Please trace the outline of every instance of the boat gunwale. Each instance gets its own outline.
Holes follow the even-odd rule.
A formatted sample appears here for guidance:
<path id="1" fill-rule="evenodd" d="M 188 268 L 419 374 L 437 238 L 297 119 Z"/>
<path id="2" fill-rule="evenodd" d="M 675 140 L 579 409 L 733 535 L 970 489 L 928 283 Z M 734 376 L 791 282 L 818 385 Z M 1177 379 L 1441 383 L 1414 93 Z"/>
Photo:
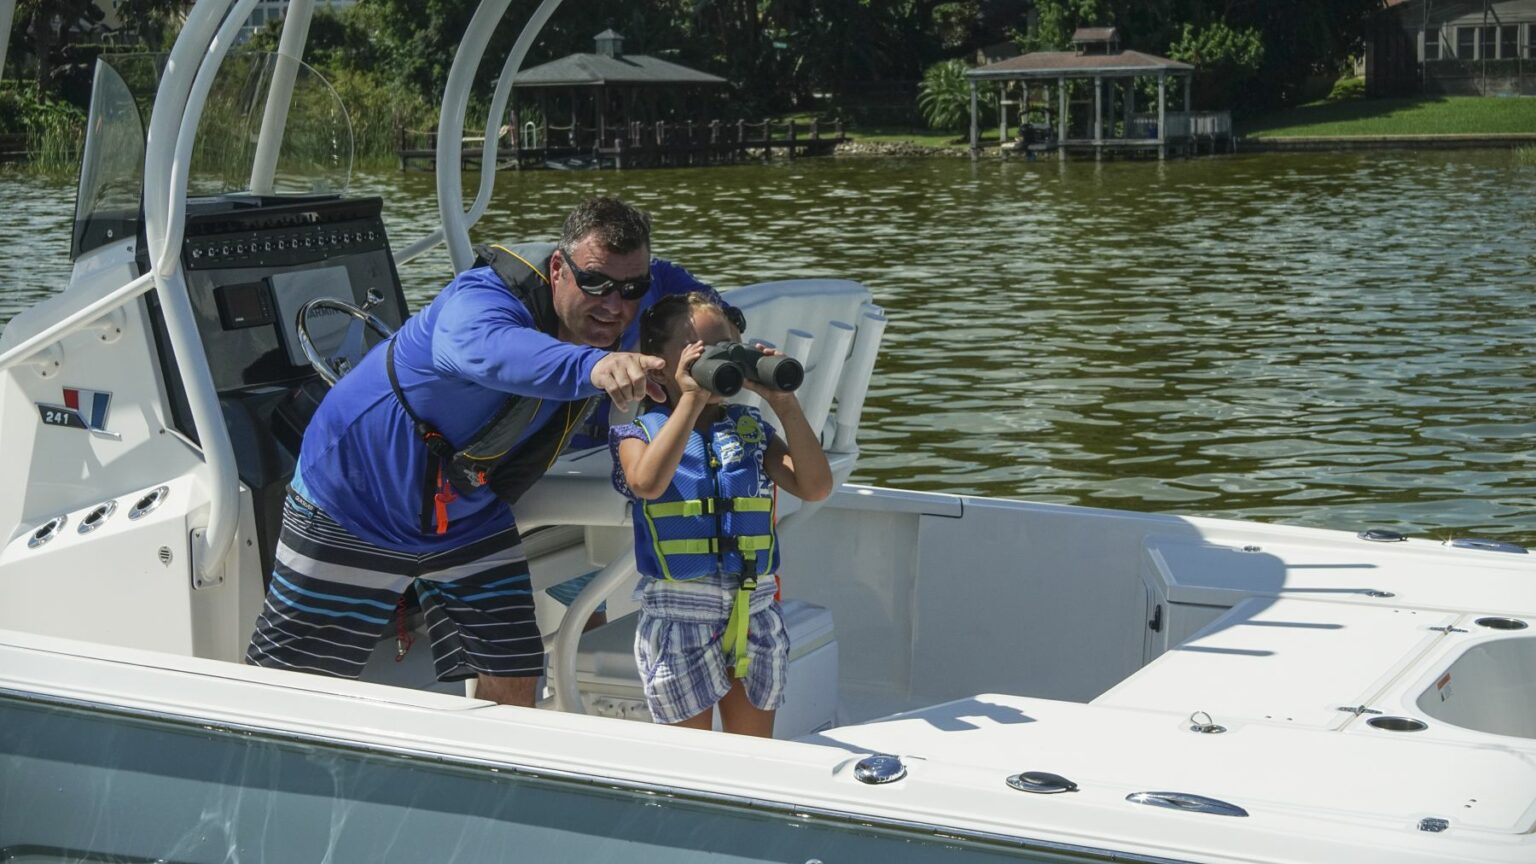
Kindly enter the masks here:
<path id="1" fill-rule="evenodd" d="M 84 698 L 17 689 L 0 684 L 0 700 L 53 706 L 166 724 L 219 734 L 253 737 L 284 743 L 319 745 L 356 754 L 388 756 L 478 772 L 489 768 L 503 776 L 659 796 L 682 802 L 779 815 L 807 823 L 834 823 L 834 827 L 863 827 L 901 837 L 967 843 L 1008 853 L 1031 852 L 1074 857 L 1087 862 L 1128 862 L 1132 864 L 1195 864 L 1191 859 L 1177 859 L 876 815 L 718 792 L 590 774 L 575 771 L 390 744 L 341 739 L 314 732 L 281 729 L 254 723 L 212 719 L 161 709 L 96 702 Z"/>

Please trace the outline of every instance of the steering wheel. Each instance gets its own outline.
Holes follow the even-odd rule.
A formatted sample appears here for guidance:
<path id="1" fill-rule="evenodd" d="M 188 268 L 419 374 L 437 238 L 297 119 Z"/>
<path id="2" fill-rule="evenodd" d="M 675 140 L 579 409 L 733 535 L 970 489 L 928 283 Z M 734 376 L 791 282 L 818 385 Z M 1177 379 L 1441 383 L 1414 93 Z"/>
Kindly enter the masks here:
<path id="1" fill-rule="evenodd" d="M 389 338 L 394 332 L 388 325 L 368 310 L 382 300 L 382 296 L 370 289 L 368 303 L 361 308 L 347 302 L 331 298 L 317 298 L 304 304 L 297 315 L 296 331 L 300 348 L 311 365 L 328 386 L 332 386 L 361 360 L 367 349 L 364 339 L 364 328 L 372 331 L 381 338 Z M 311 320 L 326 314 L 343 314 L 352 319 L 342 336 L 340 344 L 331 356 L 326 356 L 315 344 L 310 334 Z"/>

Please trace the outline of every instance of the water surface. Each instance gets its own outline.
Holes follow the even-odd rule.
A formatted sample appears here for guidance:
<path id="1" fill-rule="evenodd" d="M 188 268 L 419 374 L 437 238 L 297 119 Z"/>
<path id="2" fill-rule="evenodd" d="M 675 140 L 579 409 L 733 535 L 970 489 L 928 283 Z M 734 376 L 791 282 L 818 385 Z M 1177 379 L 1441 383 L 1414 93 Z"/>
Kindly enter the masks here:
<path id="1" fill-rule="evenodd" d="M 1492 536 L 1536 545 L 1536 363 L 1530 351 L 1536 323 L 1536 173 L 1505 152 L 1244 155 L 1188 161 L 973 164 L 964 159 L 829 159 L 693 170 L 504 173 L 477 240 L 549 239 L 578 195 L 620 194 L 654 213 L 657 250 L 722 288 L 782 277 L 841 276 L 869 284 L 891 320 L 865 417 L 858 480 L 902 487 L 1340 528 L 1393 527 L 1421 536 Z M 0 321 L 63 284 L 73 193 L 68 183 L 0 176 Z M 436 208 L 430 175 L 385 173 L 354 178 L 354 192 L 384 196 L 389 229 L 397 247 L 427 231 Z M 430 300 L 449 271 L 440 251 L 402 269 L 413 305 Z"/>

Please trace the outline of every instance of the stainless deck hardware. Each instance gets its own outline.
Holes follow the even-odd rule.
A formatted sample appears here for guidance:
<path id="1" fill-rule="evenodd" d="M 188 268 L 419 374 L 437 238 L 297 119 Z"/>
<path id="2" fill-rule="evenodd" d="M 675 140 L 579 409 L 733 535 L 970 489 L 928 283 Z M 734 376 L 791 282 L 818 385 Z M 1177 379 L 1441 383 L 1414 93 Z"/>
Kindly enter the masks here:
<path id="1" fill-rule="evenodd" d="M 82 535 L 90 533 L 100 527 L 115 511 L 117 507 L 117 500 L 110 500 L 100 504 L 88 512 L 77 527 L 77 532 Z"/>
<path id="2" fill-rule="evenodd" d="M 1357 533 L 1359 539 L 1375 542 L 1404 542 L 1408 539 L 1404 534 L 1388 529 L 1373 528 Z"/>
<path id="3" fill-rule="evenodd" d="M 1429 630 L 1446 633 L 1446 634 L 1455 633 L 1464 633 L 1469 632 L 1465 629 L 1456 627 L 1452 625 L 1446 625 L 1442 626 L 1432 626 L 1428 628 Z"/>
<path id="4" fill-rule="evenodd" d="M 67 521 L 67 515 L 61 515 L 49 520 L 33 531 L 27 542 L 28 548 L 34 549 L 42 546 L 50 541 L 60 533 Z"/>
<path id="5" fill-rule="evenodd" d="M 1393 592 L 1376 589 L 1364 589 L 1361 593 L 1368 597 L 1377 598 L 1389 598 L 1397 596 Z"/>
<path id="6" fill-rule="evenodd" d="M 878 785 L 898 781 L 906 776 L 907 770 L 898 755 L 876 754 L 861 759 L 855 766 L 853 772 L 855 779 L 865 784 Z"/>
<path id="7" fill-rule="evenodd" d="M 1186 793 L 1159 791 L 1161 792 L 1139 792 L 1128 795 L 1126 800 L 1133 803 L 1182 811 L 1226 816 L 1245 817 L 1249 815 L 1246 810 L 1234 804 L 1204 796 Z"/>
<path id="8" fill-rule="evenodd" d="M 1396 716 L 1382 716 L 1369 719 L 1365 722 L 1373 728 L 1397 732 L 1413 732 L 1422 731 L 1427 728 L 1427 724 L 1416 719 Z"/>
<path id="9" fill-rule="evenodd" d="M 1007 785 L 1015 790 L 1039 794 L 1052 794 L 1078 791 L 1078 784 L 1058 774 L 1040 771 L 1029 771 L 1009 776 L 1006 780 Z"/>
<path id="10" fill-rule="evenodd" d="M 1476 619 L 1475 623 L 1479 626 L 1497 630 L 1522 630 L 1528 627 L 1527 622 L 1517 619 L 1504 617 L 1490 616 Z"/>
<path id="11" fill-rule="evenodd" d="M 1219 734 L 1227 731 L 1226 727 L 1215 723 L 1209 712 L 1201 711 L 1194 711 L 1189 718 L 1191 731 L 1204 734 Z"/>
<path id="12" fill-rule="evenodd" d="M 1449 826 L 1449 820 L 1438 817 L 1425 817 L 1418 822 L 1418 829 L 1425 832 L 1438 833 L 1445 831 Z"/>
<path id="13" fill-rule="evenodd" d="M 1489 539 L 1468 537 L 1450 540 L 1447 545 L 1456 548 L 1517 554 L 1528 554 L 1528 550 L 1524 547 L 1514 543 Z"/>
<path id="14" fill-rule="evenodd" d="M 1350 713 L 1359 716 L 1367 714 L 1381 715 L 1382 711 L 1370 708 L 1362 704 L 1358 706 L 1340 706 L 1337 710 Z"/>
<path id="15" fill-rule="evenodd" d="M 159 486 L 141 496 L 129 510 L 128 516 L 129 520 L 137 520 L 149 514 L 159 507 L 168 495 L 170 489 L 166 486 Z"/>

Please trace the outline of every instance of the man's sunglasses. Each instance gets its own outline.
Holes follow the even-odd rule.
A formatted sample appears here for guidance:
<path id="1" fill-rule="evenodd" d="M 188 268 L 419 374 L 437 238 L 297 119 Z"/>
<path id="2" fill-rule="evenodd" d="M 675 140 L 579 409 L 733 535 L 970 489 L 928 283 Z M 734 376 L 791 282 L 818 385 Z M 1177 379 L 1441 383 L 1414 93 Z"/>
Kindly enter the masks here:
<path id="1" fill-rule="evenodd" d="M 616 280 L 601 272 L 583 270 L 575 264 L 569 254 L 561 250 L 561 255 L 566 265 L 570 270 L 577 285 L 584 293 L 594 297 L 603 297 L 616 290 L 623 301 L 632 301 L 640 299 L 649 291 L 651 282 L 649 272 L 643 276 L 627 280 Z"/>

